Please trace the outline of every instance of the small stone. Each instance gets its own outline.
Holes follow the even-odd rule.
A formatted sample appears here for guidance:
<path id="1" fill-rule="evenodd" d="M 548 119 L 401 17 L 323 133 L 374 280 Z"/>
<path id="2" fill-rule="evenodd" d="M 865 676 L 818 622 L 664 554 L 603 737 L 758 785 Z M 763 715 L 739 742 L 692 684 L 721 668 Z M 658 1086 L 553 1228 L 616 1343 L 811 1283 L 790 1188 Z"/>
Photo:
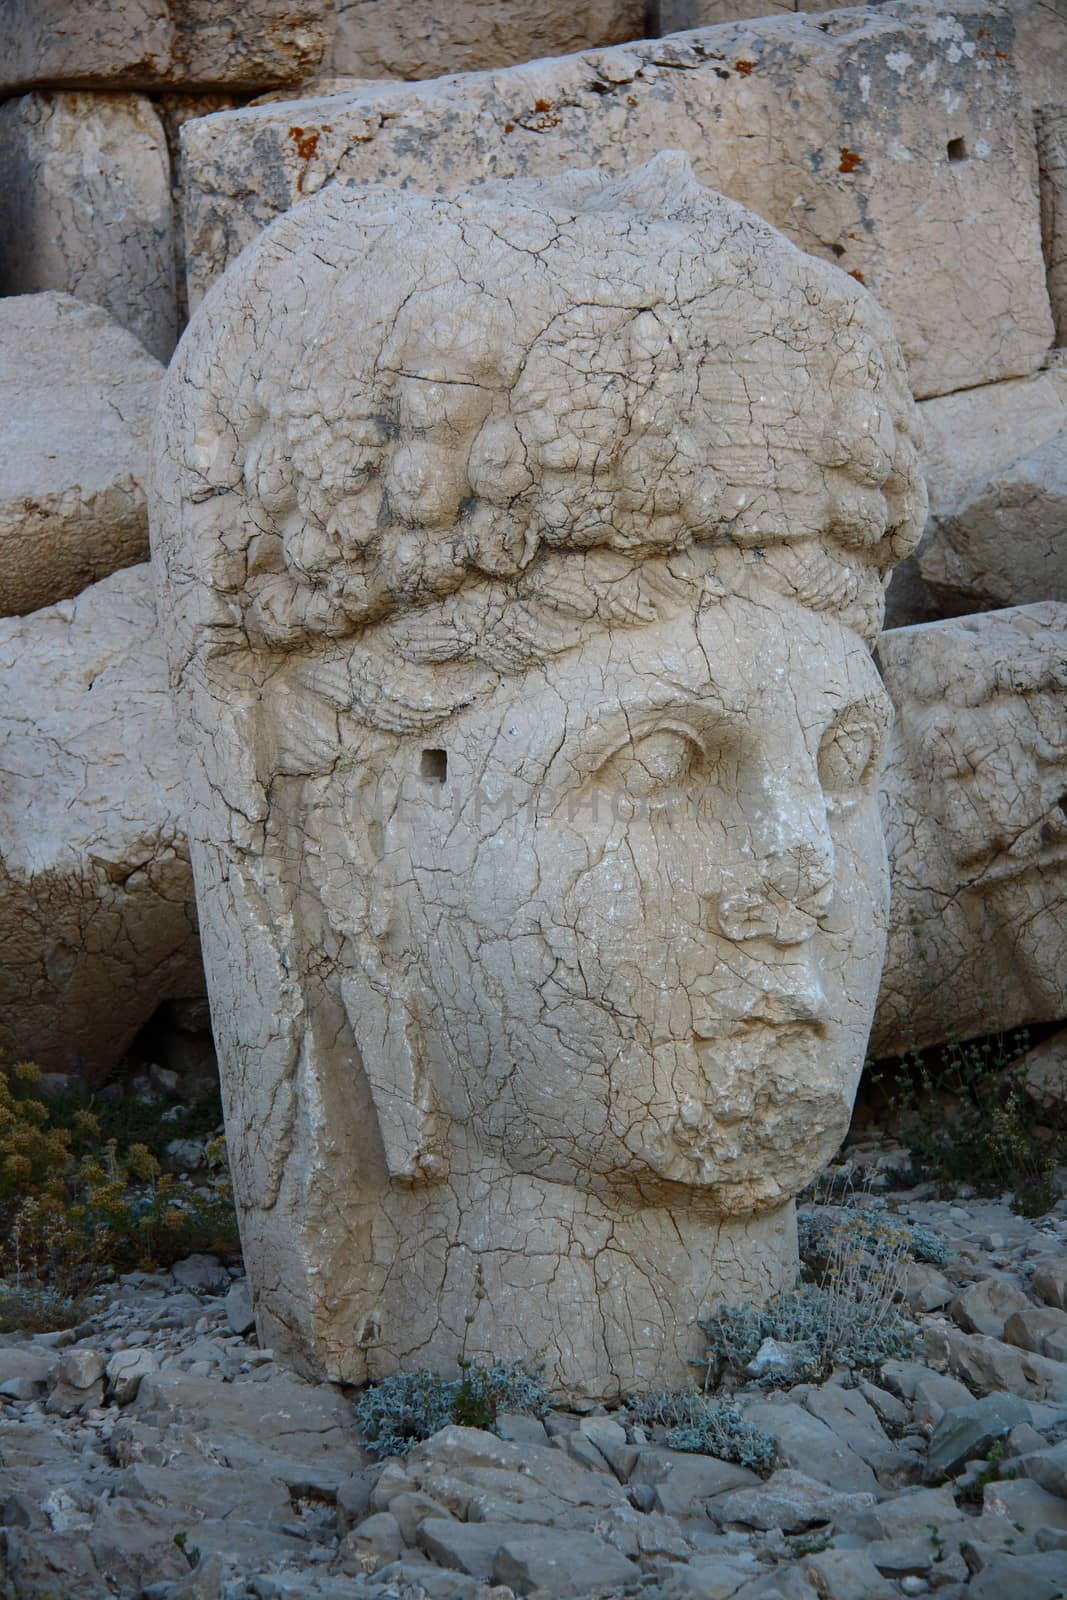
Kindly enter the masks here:
<path id="1" fill-rule="evenodd" d="M 965 1332 L 983 1334 L 998 1339 L 1002 1339 L 1006 1321 L 1015 1312 L 1029 1308 L 1031 1303 L 1025 1294 L 1014 1284 L 997 1278 L 986 1278 L 970 1286 L 949 1305 L 949 1314 Z"/>
<path id="2" fill-rule="evenodd" d="M 1006 1341 L 1021 1348 L 1061 1362 L 1067 1362 L 1067 1312 L 1054 1307 L 1028 1307 L 1010 1316 L 1005 1324 L 1004 1337 Z"/>
<path id="3" fill-rule="evenodd" d="M 160 1369 L 158 1358 L 152 1351 L 142 1348 L 134 1348 L 120 1351 L 113 1355 L 107 1364 L 106 1375 L 114 1402 L 119 1405 L 127 1405 L 134 1400 L 145 1376 Z"/>
<path id="4" fill-rule="evenodd" d="M 1037 1449 L 1013 1459 L 1012 1465 L 1016 1472 L 1036 1482 L 1047 1491 L 1067 1501 L 1067 1440 L 1049 1448 Z"/>
<path id="5" fill-rule="evenodd" d="M 1034 1272 L 1032 1283 L 1034 1293 L 1047 1305 L 1067 1311 L 1067 1254 L 1052 1261 L 1046 1262 Z"/>
<path id="6" fill-rule="evenodd" d="M 672 1450 L 652 1445 L 641 1450 L 629 1480 L 631 1488 L 651 1488 L 650 1504 L 656 1509 L 670 1516 L 700 1515 L 706 1501 L 734 1489 L 755 1489 L 761 1481 L 749 1469 L 706 1455 Z"/>
<path id="7" fill-rule="evenodd" d="M 448 1518 L 427 1518 L 420 1523 L 417 1533 L 417 1545 L 434 1561 L 441 1565 L 484 1580 L 491 1578 L 497 1553 L 506 1537 L 515 1532 L 515 1525 L 507 1523 L 461 1522 Z"/>
<path id="8" fill-rule="evenodd" d="M 784 1469 L 774 1473 L 764 1484 L 731 1492 L 716 1499 L 709 1508 L 719 1524 L 738 1523 L 761 1530 L 780 1529 L 785 1533 L 800 1532 L 808 1528 L 833 1521 L 842 1512 L 857 1512 L 874 1504 L 875 1498 L 871 1493 L 850 1494 L 831 1490 L 825 1484 L 792 1469 Z"/>
<path id="9" fill-rule="evenodd" d="M 57 1368 L 57 1379 L 77 1390 L 88 1390 L 104 1375 L 105 1363 L 97 1351 L 85 1348 L 70 1349 L 64 1354 Z"/>
<path id="10" fill-rule="evenodd" d="M 587 1594 L 592 1589 L 610 1589 L 614 1585 L 625 1585 L 640 1577 L 640 1569 L 611 1545 L 592 1534 L 553 1528 L 510 1535 L 502 1544 L 496 1555 L 491 1574 L 496 1583 L 508 1585 L 519 1594 L 529 1594 L 535 1590 L 560 1599 Z"/>
<path id="11" fill-rule="evenodd" d="M 1027 1403 L 1014 1395 L 1000 1392 L 944 1412 L 931 1437 L 928 1454 L 928 1467 L 931 1473 L 950 1475 L 961 1468 L 966 1461 L 985 1454 L 994 1442 L 1005 1437 L 1016 1424 L 1029 1422 L 1031 1413 Z"/>
<path id="12" fill-rule="evenodd" d="M 246 1279 L 241 1279 L 232 1283 L 225 1297 L 224 1308 L 229 1326 L 236 1335 L 243 1335 L 256 1326 L 249 1287 Z"/>
<path id="13" fill-rule="evenodd" d="M 751 1362 L 746 1366 L 745 1371 L 749 1376 L 757 1379 L 770 1376 L 784 1378 L 791 1376 L 803 1358 L 803 1349 L 796 1344 L 784 1343 L 769 1337 L 763 1340 Z"/>
<path id="14" fill-rule="evenodd" d="M 174 1265 L 171 1269 L 175 1281 L 183 1287 L 197 1293 L 206 1294 L 222 1294 L 230 1287 L 229 1273 L 216 1256 L 204 1254 L 193 1254 Z"/>
<path id="15" fill-rule="evenodd" d="M 337 1558 L 338 1567 L 347 1574 L 370 1574 L 402 1555 L 404 1544 L 397 1518 L 387 1512 L 378 1512 L 366 1518 L 341 1541 Z"/>
<path id="16" fill-rule="evenodd" d="M 832 1600 L 895 1600 L 895 1589 L 878 1571 L 868 1554 L 861 1550 L 845 1549 L 827 1549 L 803 1560 L 802 1567 L 805 1577 L 812 1581 L 820 1595 L 832 1596 Z"/>
<path id="17" fill-rule="evenodd" d="M 508 1413 L 502 1412 L 497 1415 L 495 1427 L 500 1438 L 519 1443 L 525 1442 L 545 1445 L 548 1439 L 544 1423 L 537 1417 L 519 1413 Z"/>
<path id="18" fill-rule="evenodd" d="M 992 1482 L 985 1486 L 983 1500 L 984 1510 L 1007 1518 L 1016 1527 L 1029 1533 L 1040 1527 L 1046 1527 L 1067 1530 L 1067 1501 L 1043 1488 L 1038 1482 L 1027 1478 Z"/>

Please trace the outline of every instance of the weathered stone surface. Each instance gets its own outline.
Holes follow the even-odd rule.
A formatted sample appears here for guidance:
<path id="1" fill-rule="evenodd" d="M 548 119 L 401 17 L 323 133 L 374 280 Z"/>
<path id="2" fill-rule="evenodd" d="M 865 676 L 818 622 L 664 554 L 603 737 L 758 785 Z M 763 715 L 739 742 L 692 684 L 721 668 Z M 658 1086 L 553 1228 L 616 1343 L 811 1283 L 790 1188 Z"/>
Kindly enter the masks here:
<path id="1" fill-rule="evenodd" d="M 369 88 L 350 96 L 259 107 L 187 125 L 182 134 L 190 303 L 195 305 L 216 275 L 267 222 L 324 184 L 378 182 L 433 191 L 487 178 L 553 173 L 582 164 L 615 173 L 672 145 L 689 153 L 699 179 L 755 210 L 805 249 L 835 262 L 864 281 L 891 314 L 917 395 L 935 394 L 1034 371 L 1053 337 L 1041 251 L 1035 139 L 1013 72 L 1010 18 L 995 7 L 962 0 L 948 8 L 901 4 L 822 17 L 783 16 L 423 86 Z"/>
<path id="2" fill-rule="evenodd" d="M 102 310 L 63 294 L 45 293 L 0 300 L 0 616 L 29 612 L 75 594 L 118 569 L 145 560 L 149 549 L 143 485 L 150 434 L 163 368 Z"/>
<path id="3" fill-rule="evenodd" d="M 1008 1518 L 1018 1530 L 1028 1534 L 1040 1527 L 1067 1529 L 1067 1502 L 1057 1495 L 1050 1493 L 1035 1481 L 1024 1479 L 991 1482 L 985 1486 L 983 1501 L 985 1510 Z"/>
<path id="4" fill-rule="evenodd" d="M 1067 346 L 1067 103 L 1040 108 L 1036 116 L 1039 160 L 1042 233 L 1049 294 L 1058 345 Z"/>
<path id="5" fill-rule="evenodd" d="M 1049 1492 L 1067 1501 L 1067 1441 L 1046 1449 L 1038 1449 L 1013 1459 L 1013 1465 L 1017 1472 L 1039 1484 Z"/>
<path id="6" fill-rule="evenodd" d="M 1055 367 L 1032 377 L 973 388 L 928 400 L 919 405 L 922 467 L 929 494 L 929 518 L 918 551 L 896 570 L 887 597 L 887 627 L 894 628 L 994 605 L 1058 598 L 1052 587 L 1032 591 L 1056 571 L 1057 559 L 1046 534 L 1044 543 L 1026 513 L 1024 497 L 1018 487 L 1012 499 L 1016 463 L 1053 439 L 1067 432 L 1067 368 Z M 1048 485 L 1042 484 L 1032 510 L 1055 518 L 1055 465 Z M 1004 503 L 1000 509 L 991 487 L 1000 484 Z M 971 516 L 975 519 L 973 550 L 971 544 Z"/>
<path id="7" fill-rule="evenodd" d="M 1019 1070 L 1026 1093 L 1040 1111 L 1046 1114 L 1050 1112 L 1061 1113 L 1067 1111 L 1067 1030 L 1061 1030 L 1026 1053 L 1019 1063 Z"/>
<path id="8" fill-rule="evenodd" d="M 954 513 L 938 518 L 934 535 L 918 556 L 919 570 L 943 611 L 963 613 L 1042 600 L 1067 600 L 1067 427 L 999 470 L 986 474 Z"/>
<path id="9" fill-rule="evenodd" d="M 893 869 L 889 943 L 870 1050 L 875 1056 L 1061 1017 L 1067 984 L 1067 817 L 1061 800 L 1067 788 L 1067 605 L 1050 602 L 883 633 L 878 648 L 884 679 L 898 713 L 885 780 L 885 822 Z"/>
<path id="10" fill-rule="evenodd" d="M 322 0 L 244 0 L 238 8 L 221 0 L 14 0 L 7 0 L 0 14 L 0 87 L 6 94 L 19 87 L 68 85 L 115 89 L 221 85 L 248 88 L 299 81 L 314 71 L 334 33 L 334 5 Z"/>
<path id="11" fill-rule="evenodd" d="M 590 1533 L 538 1529 L 511 1534 L 502 1544 L 494 1560 L 492 1576 L 497 1583 L 508 1585 L 517 1595 L 575 1597 L 637 1581 L 640 1577 L 640 1569 L 611 1545 Z"/>
<path id="12" fill-rule="evenodd" d="M 932 1357 L 947 1364 L 951 1372 L 957 1375 L 981 1395 L 1003 1390 L 1029 1401 L 1067 1401 L 1067 1364 L 1025 1351 L 999 1340 L 983 1335 L 969 1335 L 946 1325 L 942 1327 L 928 1327 L 923 1331 L 926 1347 Z"/>
<path id="13" fill-rule="evenodd" d="M 1032 1304 L 1022 1290 L 1008 1278 L 989 1277 L 977 1281 L 959 1294 L 949 1307 L 949 1313 L 959 1326 L 968 1332 L 985 1334 L 995 1338 L 1003 1338 L 1006 1320 L 1015 1312 L 1028 1309 Z"/>
<path id="14" fill-rule="evenodd" d="M 855 283 L 694 181 L 685 159 L 668 153 L 621 181 L 590 173 L 472 190 L 444 199 L 333 187 L 267 232 L 194 320 L 165 384 L 153 528 L 183 725 L 193 759 L 191 830 L 246 1254 L 263 1334 L 275 1348 L 339 1377 L 488 1356 L 546 1360 L 552 1383 L 598 1395 L 687 1378 L 711 1300 L 763 1298 L 793 1273 L 791 1200 L 845 1132 L 877 987 L 887 882 L 874 785 L 889 712 L 867 648 L 880 623 L 886 571 L 910 547 L 925 511 L 904 369 L 883 312 Z"/>
<path id="15" fill-rule="evenodd" d="M 1044 1303 L 1067 1311 L 1067 1254 L 1057 1261 L 1042 1264 L 1035 1271 L 1033 1279 L 1033 1288 L 1035 1293 Z"/>
<path id="16" fill-rule="evenodd" d="M 55 289 L 104 308 L 162 361 L 169 359 L 177 334 L 176 299 L 169 161 L 163 125 L 150 101 L 140 96 L 41 91 L 13 99 L 0 106 L 0 184 L 6 200 L 0 217 L 0 293 L 8 296 Z"/>
<path id="17" fill-rule="evenodd" d="M 712 1516 L 721 1523 L 738 1523 L 763 1530 L 780 1529 L 784 1532 L 798 1532 L 816 1525 L 831 1523 L 844 1513 L 855 1513 L 874 1504 L 875 1496 L 870 1491 L 850 1492 L 829 1490 L 825 1483 L 796 1470 L 782 1469 L 772 1474 L 765 1484 L 733 1491 L 716 1499 L 711 1506 Z"/>
<path id="18" fill-rule="evenodd" d="M 700 1515 L 707 1499 L 737 1488 L 758 1486 L 758 1478 L 746 1468 L 707 1456 L 680 1452 L 656 1447 L 643 1449 L 628 1481 L 634 1485 L 648 1485 L 653 1491 L 653 1505 L 660 1511 L 677 1516 Z"/>
<path id="19" fill-rule="evenodd" d="M 775 1398 L 767 1400 L 746 1401 L 744 1408 L 746 1419 L 777 1440 L 779 1456 L 784 1464 L 843 1492 L 875 1492 L 877 1481 L 870 1467 L 848 1439 L 795 1400 Z"/>
<path id="20" fill-rule="evenodd" d="M 1008 1318 L 1003 1335 L 1005 1340 L 1019 1347 L 1061 1362 L 1067 1362 L 1067 1312 L 1057 1308 L 1029 1306 Z"/>
<path id="21" fill-rule="evenodd" d="M 0 1042 L 9 1060 L 34 1059 L 45 1068 L 67 1068 L 72 1060 L 104 1066 L 114 1062 L 165 995 L 195 994 L 202 984 L 190 868 L 183 827 L 182 765 L 176 743 L 150 571 L 145 564 L 115 574 L 71 599 L 24 618 L 0 620 Z"/>
<path id="22" fill-rule="evenodd" d="M 453 0 L 443 6 L 434 0 L 338 0 L 335 32 L 324 63 L 324 71 L 373 78 L 426 79 L 449 73 L 468 73 L 643 37 L 646 10 L 642 0 Z"/>
<path id="23" fill-rule="evenodd" d="M 969 1460 L 984 1455 L 996 1440 L 1003 1439 L 1017 1423 L 1030 1421 L 1030 1408 L 1027 1402 L 1010 1393 L 993 1393 L 945 1412 L 932 1433 L 929 1446 L 928 1463 L 931 1472 L 953 1474 Z"/>

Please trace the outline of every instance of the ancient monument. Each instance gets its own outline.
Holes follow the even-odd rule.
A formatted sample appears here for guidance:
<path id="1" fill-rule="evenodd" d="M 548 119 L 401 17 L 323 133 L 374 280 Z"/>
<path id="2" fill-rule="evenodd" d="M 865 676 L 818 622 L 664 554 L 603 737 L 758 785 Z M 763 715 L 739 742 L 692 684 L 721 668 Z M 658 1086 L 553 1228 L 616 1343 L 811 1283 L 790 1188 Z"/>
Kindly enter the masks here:
<path id="1" fill-rule="evenodd" d="M 559 1391 L 604 1397 L 648 1382 L 681 1383 L 700 1342 L 694 1320 L 716 1302 L 769 1297 L 796 1269 L 791 1199 L 833 1152 L 846 1129 L 875 1005 L 884 951 L 889 879 L 875 787 L 891 711 L 870 655 L 890 566 L 912 548 L 925 514 L 907 382 L 889 322 L 866 290 L 694 180 L 684 157 L 666 153 L 621 180 L 588 173 L 493 184 L 440 198 L 334 185 L 270 226 L 200 306 L 164 386 L 151 523 L 180 722 L 191 758 L 191 848 L 245 1249 L 265 1341 L 312 1369 L 348 1381 L 478 1357 L 540 1360 Z"/>
<path id="2" fill-rule="evenodd" d="M 893 868 L 890 936 L 871 1053 L 885 1055 L 949 1038 L 966 1039 L 1016 1024 L 1059 1020 L 1067 987 L 1067 603 L 1051 601 L 890 631 L 878 643 L 883 675 L 898 712 L 883 808 Z"/>

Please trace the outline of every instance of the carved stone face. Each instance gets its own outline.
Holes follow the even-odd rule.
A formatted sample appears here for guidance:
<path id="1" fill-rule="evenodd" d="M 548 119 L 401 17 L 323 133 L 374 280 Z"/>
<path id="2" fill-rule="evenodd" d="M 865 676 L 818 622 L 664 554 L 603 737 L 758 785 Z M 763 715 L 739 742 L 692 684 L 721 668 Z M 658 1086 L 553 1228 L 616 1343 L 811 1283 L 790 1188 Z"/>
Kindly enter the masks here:
<path id="1" fill-rule="evenodd" d="M 436 1093 L 461 1144 L 502 1156 L 513 1169 L 566 1183 L 631 1187 L 647 1198 L 678 1199 L 677 1185 L 703 1190 L 721 1211 L 743 1212 L 782 1202 L 827 1158 L 847 1125 L 875 1000 L 882 957 L 888 874 L 873 786 L 891 713 L 865 646 L 841 625 L 769 592 L 752 599 L 707 599 L 686 613 L 592 640 L 499 687 L 422 740 L 405 740 L 393 775 L 402 782 L 383 845 L 399 882 L 388 964 L 421 973 L 420 1023 Z"/>

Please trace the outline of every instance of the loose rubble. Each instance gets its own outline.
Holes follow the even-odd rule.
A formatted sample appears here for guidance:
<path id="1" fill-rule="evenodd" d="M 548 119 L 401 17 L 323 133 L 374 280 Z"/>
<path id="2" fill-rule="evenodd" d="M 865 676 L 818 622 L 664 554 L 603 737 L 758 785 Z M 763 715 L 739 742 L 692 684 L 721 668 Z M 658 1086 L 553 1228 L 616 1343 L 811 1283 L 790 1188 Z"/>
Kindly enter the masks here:
<path id="1" fill-rule="evenodd" d="M 497 1434 L 452 1424 L 402 1456 L 375 1462 L 355 1429 L 351 1391 L 302 1381 L 256 1344 L 245 1277 L 208 1256 L 191 1257 L 167 1273 L 131 1273 L 96 1293 L 80 1326 L 67 1332 L 0 1338 L 0 1572 L 5 1600 L 36 1600 L 48 1592 L 79 1600 L 505 1600 L 511 1597 L 656 1597 L 665 1600 L 880 1600 L 936 1593 L 940 1600 L 1067 1596 L 1067 1351 L 1056 1344 L 1067 1277 L 1067 1199 L 1042 1218 L 1022 1219 L 1002 1200 L 928 1198 L 922 1189 L 884 1192 L 879 1202 L 900 1220 L 935 1231 L 949 1248 L 939 1271 L 949 1298 L 930 1310 L 910 1298 L 920 1334 L 912 1359 L 887 1361 L 876 1375 L 836 1371 L 827 1382 L 779 1387 L 748 1381 L 732 1398 L 778 1445 L 778 1465 L 766 1480 L 735 1464 L 666 1447 L 660 1429 L 637 1426 L 626 1411 L 500 1416 Z M 1026 1346 L 1043 1338 L 1061 1352 L 1038 1359 Z"/>

